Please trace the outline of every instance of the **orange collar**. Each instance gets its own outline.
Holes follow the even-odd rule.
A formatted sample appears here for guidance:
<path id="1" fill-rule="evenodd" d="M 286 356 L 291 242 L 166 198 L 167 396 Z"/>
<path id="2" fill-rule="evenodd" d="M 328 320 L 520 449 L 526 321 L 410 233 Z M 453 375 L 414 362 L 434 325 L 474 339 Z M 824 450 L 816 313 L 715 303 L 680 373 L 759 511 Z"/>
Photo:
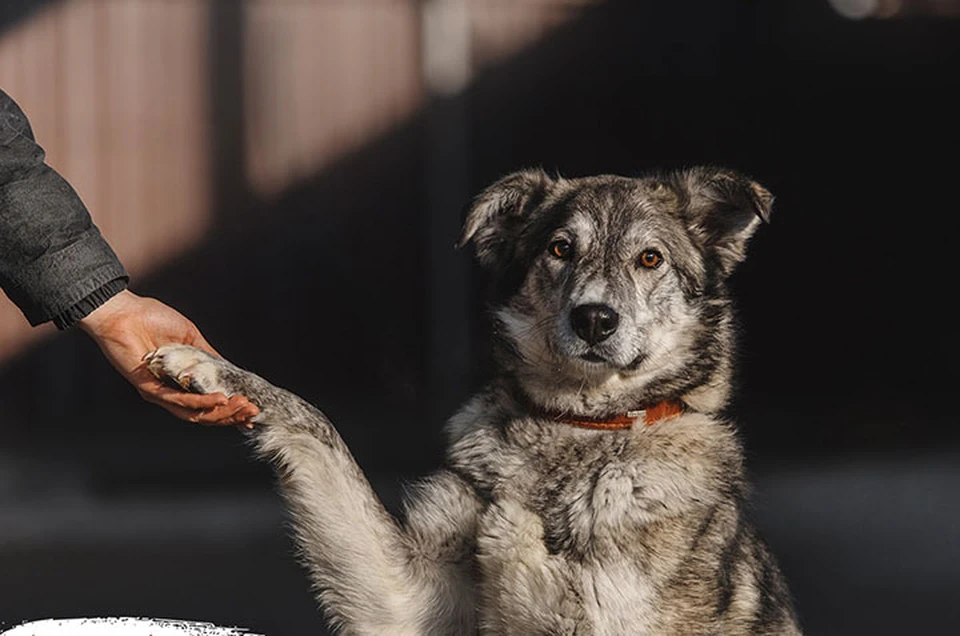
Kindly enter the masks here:
<path id="1" fill-rule="evenodd" d="M 685 412 L 685 405 L 678 401 L 664 401 L 642 410 L 631 411 L 606 418 L 592 418 L 556 413 L 547 413 L 546 416 L 555 421 L 573 426 L 594 430 L 621 430 L 630 429 L 637 420 L 642 420 L 646 426 L 651 426 L 659 422 L 675 418 Z"/>

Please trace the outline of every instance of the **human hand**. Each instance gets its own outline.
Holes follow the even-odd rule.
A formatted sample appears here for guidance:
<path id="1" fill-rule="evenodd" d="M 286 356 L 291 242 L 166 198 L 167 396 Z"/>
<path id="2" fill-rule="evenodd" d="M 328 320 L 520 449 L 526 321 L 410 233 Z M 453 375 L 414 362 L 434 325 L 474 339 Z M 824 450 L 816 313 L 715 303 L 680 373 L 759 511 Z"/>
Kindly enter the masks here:
<path id="1" fill-rule="evenodd" d="M 157 300 L 138 296 L 127 290 L 123 290 L 80 321 L 79 327 L 94 339 L 108 360 L 137 390 L 146 401 L 159 405 L 181 419 L 213 425 L 244 425 L 252 428 L 251 420 L 260 410 L 244 396 L 236 395 L 228 397 L 221 393 L 201 395 L 181 391 L 165 385 L 148 370 L 143 359 L 145 355 L 165 344 L 177 343 L 191 345 L 219 356 L 193 323 L 177 311 Z"/>

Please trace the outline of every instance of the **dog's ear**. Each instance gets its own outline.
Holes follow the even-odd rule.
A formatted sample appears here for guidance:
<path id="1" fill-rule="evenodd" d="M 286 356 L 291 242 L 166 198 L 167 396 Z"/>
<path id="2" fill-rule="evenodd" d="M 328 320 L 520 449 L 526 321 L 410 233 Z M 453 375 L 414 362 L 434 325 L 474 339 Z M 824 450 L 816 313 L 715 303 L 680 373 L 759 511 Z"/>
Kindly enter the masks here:
<path id="1" fill-rule="evenodd" d="M 547 196 L 555 181 L 540 168 L 516 172 L 502 178 L 487 188 L 477 196 L 469 207 L 457 247 L 462 247 L 472 241 L 475 246 L 478 261 L 485 267 L 506 261 L 512 248 L 513 241 L 526 218 Z"/>
<path id="2" fill-rule="evenodd" d="M 714 254 L 725 275 L 729 275 L 745 257 L 747 243 L 761 222 L 770 222 L 774 196 L 755 181 L 734 171 L 707 167 L 698 167 L 676 173 L 676 179 L 685 201 L 685 219 L 691 232 L 703 246 Z"/>

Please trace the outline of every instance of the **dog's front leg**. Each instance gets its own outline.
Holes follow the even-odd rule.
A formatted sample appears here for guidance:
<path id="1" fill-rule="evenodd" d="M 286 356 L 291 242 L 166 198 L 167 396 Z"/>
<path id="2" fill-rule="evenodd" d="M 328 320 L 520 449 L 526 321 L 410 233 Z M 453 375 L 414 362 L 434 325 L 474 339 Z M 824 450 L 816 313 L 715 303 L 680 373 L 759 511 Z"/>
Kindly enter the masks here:
<path id="1" fill-rule="evenodd" d="M 330 616 L 348 634 L 461 634 L 475 631 L 469 575 L 463 559 L 469 559 L 470 546 L 464 544 L 477 509 L 472 492 L 456 477 L 443 473 L 428 481 L 409 511 L 407 524 L 401 527 L 385 509 L 339 435 L 320 411 L 291 393 L 229 363 L 186 345 L 168 345 L 148 356 L 148 367 L 159 377 L 171 378 L 191 392 L 244 394 L 262 409 L 252 434 L 258 452 L 275 462 L 281 487 L 288 502 L 301 551 L 321 601 Z"/>

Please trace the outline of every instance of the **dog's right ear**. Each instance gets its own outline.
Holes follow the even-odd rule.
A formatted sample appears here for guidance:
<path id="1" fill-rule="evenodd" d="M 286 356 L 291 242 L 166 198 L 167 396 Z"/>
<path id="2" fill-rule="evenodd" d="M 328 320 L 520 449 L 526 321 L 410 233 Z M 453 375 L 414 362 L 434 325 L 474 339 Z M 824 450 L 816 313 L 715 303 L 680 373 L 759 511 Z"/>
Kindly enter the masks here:
<path id="1" fill-rule="evenodd" d="M 478 261 L 485 267 L 490 267 L 499 262 L 504 262 L 509 258 L 517 233 L 529 215 L 547 196 L 555 181 L 541 169 L 531 169 L 513 173 L 500 179 L 480 193 L 469 207 L 457 247 L 462 247 L 473 241 Z"/>
<path id="2" fill-rule="evenodd" d="M 676 182 L 687 201 L 686 214 L 690 231 L 715 256 L 720 267 L 728 276 L 745 257 L 746 244 L 761 222 L 769 222 L 774 198 L 772 194 L 752 179 L 733 171 L 714 167 L 696 167 L 676 173 Z"/>

